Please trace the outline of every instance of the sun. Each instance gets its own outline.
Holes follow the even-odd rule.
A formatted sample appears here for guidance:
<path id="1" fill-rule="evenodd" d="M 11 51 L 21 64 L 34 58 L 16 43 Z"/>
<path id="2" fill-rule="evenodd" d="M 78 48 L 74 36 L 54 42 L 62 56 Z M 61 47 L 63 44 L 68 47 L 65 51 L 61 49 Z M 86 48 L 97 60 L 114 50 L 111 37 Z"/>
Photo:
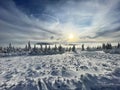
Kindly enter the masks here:
<path id="1" fill-rule="evenodd" d="M 75 35 L 71 33 L 69 34 L 68 35 L 68 40 L 66 41 L 70 42 L 74 42 L 75 40 Z"/>
<path id="2" fill-rule="evenodd" d="M 73 32 L 69 33 L 71 32 L 66 32 L 65 34 L 64 32 L 63 39 L 64 40 L 67 42 L 71 42 L 69 43 L 74 42 L 78 42 L 79 41 L 79 37 L 78 33 Z"/>
<path id="3" fill-rule="evenodd" d="M 69 34 L 68 38 L 71 39 L 75 38 L 74 37 L 74 35 L 73 34 Z"/>

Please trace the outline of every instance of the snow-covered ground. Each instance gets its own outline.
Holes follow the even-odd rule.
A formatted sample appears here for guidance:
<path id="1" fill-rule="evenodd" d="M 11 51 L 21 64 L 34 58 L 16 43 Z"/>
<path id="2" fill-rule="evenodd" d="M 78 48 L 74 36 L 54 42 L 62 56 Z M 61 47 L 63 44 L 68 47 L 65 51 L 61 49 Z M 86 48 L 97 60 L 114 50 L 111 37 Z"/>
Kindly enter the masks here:
<path id="1" fill-rule="evenodd" d="M 107 54 L 101 51 L 102 52 L 93 51 L 89 52 L 85 51 L 81 51 L 76 53 L 71 52 L 62 54 L 53 55 L 33 56 L 24 56 L 12 57 L 8 57 L 0 58 L 0 90 L 120 90 L 120 54 Z"/>

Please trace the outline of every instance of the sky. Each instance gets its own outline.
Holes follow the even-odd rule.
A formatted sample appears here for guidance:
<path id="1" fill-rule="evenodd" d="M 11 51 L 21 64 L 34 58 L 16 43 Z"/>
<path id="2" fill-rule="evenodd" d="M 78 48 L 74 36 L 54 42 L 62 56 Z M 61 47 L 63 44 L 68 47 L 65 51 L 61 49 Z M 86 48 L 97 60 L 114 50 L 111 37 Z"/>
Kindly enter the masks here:
<path id="1" fill-rule="evenodd" d="M 39 42 L 44 42 L 42 41 L 49 42 L 79 42 L 83 43 L 88 42 L 120 42 L 120 0 L 0 0 L 0 45 L 8 45 L 10 42 L 16 44 L 21 45 L 26 43 L 30 41 L 34 43 Z"/>

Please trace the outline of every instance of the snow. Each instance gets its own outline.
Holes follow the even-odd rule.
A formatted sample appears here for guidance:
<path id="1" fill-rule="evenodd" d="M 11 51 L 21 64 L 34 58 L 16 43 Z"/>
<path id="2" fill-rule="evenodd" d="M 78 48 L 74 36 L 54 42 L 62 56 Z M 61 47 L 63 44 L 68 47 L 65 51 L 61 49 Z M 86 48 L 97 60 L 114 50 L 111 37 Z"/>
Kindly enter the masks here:
<path id="1" fill-rule="evenodd" d="M 26 56 L 6 57 L 1 57 L 0 60 L 0 90 L 120 90 L 120 54 L 113 54 L 105 53 L 102 51 L 90 51 L 92 52 L 84 51 L 77 51 L 76 53 L 72 52 L 67 52 L 63 54 L 34 56 Z"/>
<path id="2" fill-rule="evenodd" d="M 114 48 L 112 49 L 104 50 L 105 53 L 118 54 L 120 54 L 120 48 Z"/>

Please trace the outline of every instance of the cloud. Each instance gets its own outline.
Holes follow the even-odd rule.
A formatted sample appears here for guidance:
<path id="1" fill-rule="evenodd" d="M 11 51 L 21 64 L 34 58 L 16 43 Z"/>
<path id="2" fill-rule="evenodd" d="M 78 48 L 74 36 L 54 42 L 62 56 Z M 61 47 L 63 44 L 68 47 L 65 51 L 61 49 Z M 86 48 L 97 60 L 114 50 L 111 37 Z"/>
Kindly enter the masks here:
<path id="1" fill-rule="evenodd" d="M 100 39 L 107 42 L 107 38 L 108 40 L 111 39 L 112 41 L 114 37 L 114 41 L 119 40 L 120 40 L 120 39 L 119 35 L 116 34 L 116 32 L 120 34 L 120 26 L 119 28 L 120 24 L 120 16 L 119 18 L 120 10 L 120 5 L 119 7 L 120 1 L 118 0 L 113 0 L 115 1 L 109 0 L 109 3 L 107 0 L 103 0 L 105 1 L 103 3 L 102 0 L 100 1 L 102 2 L 100 2 L 96 0 L 97 1 L 93 3 L 92 1 L 83 1 L 81 6 L 79 3 L 75 4 L 76 5 L 78 4 L 80 6 L 73 6 L 72 10 L 74 7 L 76 7 L 79 8 L 77 9 L 75 8 L 77 10 L 73 10 L 74 15 L 71 17 L 75 17 L 77 15 L 79 16 L 77 18 L 72 20 L 71 22 L 81 21 L 80 23 L 78 22 L 75 25 L 79 26 L 74 30 L 77 30 L 78 28 L 80 35 L 80 39 L 81 39 L 85 40 L 85 38 L 89 38 L 87 40 L 89 41 L 93 40 L 93 41 L 95 40 L 99 42 L 99 38 Z M 84 20 L 85 21 L 87 20 L 91 23 L 89 24 L 85 23 L 83 24 Z M 90 18 L 86 18 L 86 16 L 88 17 Z M 81 8 L 83 8 L 85 9 L 81 9 Z M 82 12 L 81 10 L 82 10 L 84 11 Z M 83 21 L 81 19 L 82 17 Z M 117 37 L 115 36 L 117 35 Z M 87 11 L 89 12 L 86 12 Z M 76 12 L 76 15 L 75 14 Z M 86 19 L 83 19 L 84 18 Z"/>
<path id="2" fill-rule="evenodd" d="M 98 40 L 108 41 L 106 40 L 116 41 L 120 40 L 120 16 L 119 18 L 120 12 L 120 5 L 119 7 L 120 1 L 118 0 L 24 0 L 26 1 L 18 0 L 1 0 L 0 7 L 0 43 L 17 42 L 28 42 L 26 41 L 31 40 L 34 42 L 38 42 L 43 40 L 50 41 L 50 40 L 55 41 L 53 40 L 60 41 L 66 41 L 66 40 L 68 33 L 75 33 L 76 37 L 80 37 L 79 38 L 78 42 L 82 42 L 84 41 L 89 42 L 100 41 Z"/>
<path id="3" fill-rule="evenodd" d="M 37 39 L 40 40 L 48 39 L 53 35 L 57 35 L 61 34 L 58 32 L 53 31 L 55 30 L 51 30 L 46 26 L 44 25 L 51 25 L 56 23 L 57 22 L 48 23 L 50 22 L 45 22 L 45 23 L 39 20 L 37 22 L 37 18 L 28 16 L 28 15 L 20 10 L 12 0 L 6 1 L 7 0 L 2 0 L 1 2 L 0 9 L 0 13 L 1 11 L 0 16 L 0 43 L 2 43 L 17 42 L 18 40 L 22 42 L 23 41 L 33 40 L 33 41 Z"/>

